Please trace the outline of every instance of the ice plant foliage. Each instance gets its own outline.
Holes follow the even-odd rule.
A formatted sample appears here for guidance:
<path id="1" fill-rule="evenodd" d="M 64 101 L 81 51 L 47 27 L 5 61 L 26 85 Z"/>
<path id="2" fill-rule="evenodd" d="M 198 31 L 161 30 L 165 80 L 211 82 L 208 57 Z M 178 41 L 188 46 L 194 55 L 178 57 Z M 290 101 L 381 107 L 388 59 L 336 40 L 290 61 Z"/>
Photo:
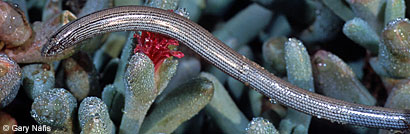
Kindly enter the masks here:
<path id="1" fill-rule="evenodd" d="M 153 62 L 155 67 L 155 72 L 160 66 L 164 60 L 172 56 L 179 58 L 181 58 L 185 56 L 182 52 L 174 50 L 172 46 L 178 46 L 179 42 L 176 40 L 163 34 L 146 31 L 141 31 L 141 34 L 136 33 L 135 35 L 134 33 L 134 38 L 136 38 L 138 42 L 134 50 L 134 53 L 139 52 L 141 52 L 147 55 Z"/>

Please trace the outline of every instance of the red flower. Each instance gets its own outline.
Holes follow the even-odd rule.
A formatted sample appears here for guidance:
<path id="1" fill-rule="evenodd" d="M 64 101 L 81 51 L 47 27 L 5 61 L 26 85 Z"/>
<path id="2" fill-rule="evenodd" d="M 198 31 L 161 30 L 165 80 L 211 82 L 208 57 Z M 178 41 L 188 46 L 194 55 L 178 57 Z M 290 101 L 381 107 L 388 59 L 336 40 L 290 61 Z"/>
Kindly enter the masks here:
<path id="1" fill-rule="evenodd" d="M 134 48 L 134 53 L 139 52 L 141 52 L 147 55 L 153 62 L 155 67 L 155 71 L 158 71 L 157 70 L 163 62 L 164 60 L 172 56 L 179 58 L 185 57 L 184 56 L 183 52 L 172 50 L 168 47 L 171 46 L 177 46 L 179 45 L 178 41 L 168 36 L 157 33 L 146 31 L 141 31 L 141 35 L 137 34 L 138 33 L 134 34 L 134 38 L 137 38 L 138 44 L 137 43 L 135 50 Z"/>

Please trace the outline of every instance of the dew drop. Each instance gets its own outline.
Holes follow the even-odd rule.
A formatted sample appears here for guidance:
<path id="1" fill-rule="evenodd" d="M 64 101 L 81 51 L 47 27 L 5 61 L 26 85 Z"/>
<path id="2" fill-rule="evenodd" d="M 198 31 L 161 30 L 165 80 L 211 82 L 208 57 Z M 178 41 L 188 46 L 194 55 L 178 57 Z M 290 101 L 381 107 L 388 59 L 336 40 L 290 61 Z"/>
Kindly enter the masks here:
<path id="1" fill-rule="evenodd" d="M 277 101 L 274 99 L 271 98 L 269 99 L 270 103 L 275 104 L 277 104 Z"/>
<path id="2" fill-rule="evenodd" d="M 328 65 L 325 63 L 319 63 L 318 65 L 321 67 L 326 67 Z"/>
<path id="3" fill-rule="evenodd" d="M 19 8 L 19 5 L 15 3 L 13 3 L 13 5 L 15 8 Z"/>
<path id="4" fill-rule="evenodd" d="M 190 18 L 189 13 L 186 9 L 187 8 L 179 8 L 173 12 L 175 12 L 175 13 L 180 15 L 189 19 Z"/>
<path id="5" fill-rule="evenodd" d="M 243 66 L 242 64 L 242 69 L 241 70 L 243 74 L 247 74 L 249 70 L 249 66 L 248 66 L 244 64 Z"/>

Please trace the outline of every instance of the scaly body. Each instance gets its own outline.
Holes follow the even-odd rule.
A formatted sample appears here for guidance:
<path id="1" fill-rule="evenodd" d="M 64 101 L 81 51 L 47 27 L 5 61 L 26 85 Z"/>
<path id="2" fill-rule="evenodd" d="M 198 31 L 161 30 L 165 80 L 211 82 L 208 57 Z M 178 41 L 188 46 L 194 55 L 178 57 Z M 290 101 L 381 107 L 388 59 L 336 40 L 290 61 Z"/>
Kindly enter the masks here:
<path id="1" fill-rule="evenodd" d="M 137 6 L 127 6 L 108 9 L 93 13 L 73 21 L 59 29 L 50 39 L 41 52 L 45 56 L 51 56 L 74 49 L 76 44 L 84 40 L 103 33 L 119 31 L 130 31 L 143 30 L 161 33 L 176 39 L 184 44 L 215 66 L 231 76 L 247 84 L 254 89 L 268 97 L 277 101 L 284 105 L 313 116 L 326 119 L 343 124 L 349 124 L 370 127 L 385 129 L 409 129 L 410 121 L 410 110 L 401 110 L 355 104 L 330 98 L 301 89 L 275 76 L 264 69 L 257 64 L 237 53 L 215 37 L 206 30 L 197 24 L 183 17 L 171 12 L 159 9 Z"/>

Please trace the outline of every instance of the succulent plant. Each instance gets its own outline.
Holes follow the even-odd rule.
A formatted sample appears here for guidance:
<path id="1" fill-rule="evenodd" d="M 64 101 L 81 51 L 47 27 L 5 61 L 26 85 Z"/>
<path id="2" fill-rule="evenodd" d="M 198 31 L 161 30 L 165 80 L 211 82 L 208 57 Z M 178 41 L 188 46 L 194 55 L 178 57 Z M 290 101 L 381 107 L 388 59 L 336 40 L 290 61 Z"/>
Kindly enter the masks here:
<path id="1" fill-rule="evenodd" d="M 22 73 L 23 77 L 22 79 L 24 87 L 23 87 L 30 99 L 34 100 L 35 98 L 50 89 L 54 88 L 55 82 L 55 75 L 54 70 L 51 65 L 44 63 L 46 64 L 31 64 L 23 67 L 22 69 Z"/>
<path id="2" fill-rule="evenodd" d="M 122 118 L 120 129 L 120 133 L 129 133 L 138 132 L 141 126 L 147 112 L 149 108 L 153 102 L 156 96 L 156 90 L 154 79 L 154 67 L 151 60 L 145 55 L 140 53 L 136 53 L 136 55 L 132 56 L 126 72 L 125 74 L 126 84 L 125 97 L 124 114 Z"/>
<path id="3" fill-rule="evenodd" d="M 214 87 L 215 93 L 209 105 L 207 106 L 206 106 L 205 110 L 208 114 L 225 133 L 244 133 L 244 127 L 245 129 L 247 123 L 249 122 L 244 115 L 235 104 L 231 98 L 226 90 L 216 77 L 211 74 L 202 72 L 200 76 L 208 79 L 211 80 Z"/>
<path id="4" fill-rule="evenodd" d="M 10 59 L 7 55 L 3 54 L 0 54 L 0 108 L 3 108 L 13 101 L 17 94 L 19 90 L 21 84 L 22 78 L 21 70 L 17 63 Z"/>
<path id="5" fill-rule="evenodd" d="M 386 77 L 397 78 L 408 78 L 410 75 L 408 72 L 409 68 L 409 64 L 407 62 L 409 57 L 408 52 L 409 48 L 408 38 L 408 34 L 410 23 L 409 19 L 398 18 L 395 20 L 390 22 L 385 28 L 382 33 L 382 41 L 380 45 L 379 52 L 377 59 L 373 59 L 372 65 L 377 73 L 381 75 Z"/>
<path id="6" fill-rule="evenodd" d="M 43 125 L 47 125 L 52 127 L 56 130 L 61 130 L 67 132 L 72 133 L 73 129 L 74 115 L 77 108 L 77 102 L 75 97 L 71 93 L 66 90 L 62 88 L 54 88 L 56 89 L 51 89 L 36 97 L 32 105 L 31 115 L 39 124 Z"/>
<path id="7" fill-rule="evenodd" d="M 114 134 L 115 132 L 115 127 L 113 123 L 110 118 L 107 107 L 102 100 L 96 97 L 88 97 L 84 99 L 83 100 L 80 105 L 78 111 L 78 119 L 80 123 L 80 126 L 82 130 L 81 133 L 87 134 L 88 133 L 97 133 Z"/>
<path id="8" fill-rule="evenodd" d="M 65 83 L 67 87 L 70 91 L 77 99 L 77 100 L 81 100 L 87 96 L 90 95 L 99 96 L 100 91 L 99 86 L 98 75 L 95 68 L 91 63 L 91 59 L 89 57 L 86 53 L 77 53 L 77 54 L 69 58 L 63 60 L 61 64 L 64 70 L 65 79 Z"/>
<path id="9" fill-rule="evenodd" d="M 246 127 L 247 134 L 279 134 L 279 133 L 273 125 L 273 124 L 268 121 L 269 120 L 264 119 L 261 117 L 255 117 L 257 118 L 253 118 L 251 122 L 249 123 L 247 129 Z"/>
<path id="10" fill-rule="evenodd" d="M 284 51 L 288 81 L 293 84 L 299 87 L 314 93 L 314 84 L 312 72 L 312 66 L 308 55 L 306 49 L 301 41 L 294 38 L 289 38 L 284 45 Z M 288 109 L 286 117 L 281 121 L 279 127 L 279 131 L 281 134 L 300 133 L 307 133 L 310 124 L 311 116 L 299 112 L 293 109 Z"/>
<path id="11" fill-rule="evenodd" d="M 199 112 L 203 108 L 210 102 L 214 93 L 214 87 L 212 82 L 204 78 L 196 78 L 198 79 L 193 79 L 184 84 L 183 84 L 176 89 L 160 102 L 158 103 L 151 113 L 147 117 L 142 125 L 140 133 L 142 134 L 159 133 L 170 133 L 174 131 L 181 123 L 189 119 Z"/>
<path id="12" fill-rule="evenodd" d="M 286 65 L 284 57 L 284 43 L 286 42 L 286 38 L 284 37 L 279 37 L 275 38 L 275 37 L 265 41 L 262 47 L 262 53 L 265 65 L 266 68 L 275 74 L 279 76 L 282 76 L 286 74 Z"/>
<path id="13" fill-rule="evenodd" d="M 1 18 L 0 26 L 2 30 L 0 32 L 0 40 L 4 43 L 2 47 L 1 48 L 5 47 L 7 48 L 17 47 L 22 45 L 27 41 L 28 41 L 32 34 L 32 31 L 27 19 L 22 10 L 18 8 L 13 7 L 15 6 L 2 1 L 1 3 L 0 1 L 1 13 Z M 4 46 L 4 44 L 7 44 L 7 46 Z"/>
<path id="14" fill-rule="evenodd" d="M 316 118 L 284 106 L 273 98 L 268 98 L 249 87 L 250 84 L 239 81 L 207 63 L 203 58 L 185 46 L 184 41 L 175 39 L 173 35 L 167 35 L 150 31 L 127 31 L 97 35 L 58 55 L 47 57 L 41 54 L 43 48 L 58 29 L 76 19 L 97 11 L 119 6 L 136 5 L 160 8 L 192 20 L 211 32 L 214 36 L 229 47 L 245 57 L 262 65 L 270 72 L 295 86 L 333 98 L 359 104 L 382 106 L 389 108 L 410 109 L 409 104 L 410 51 L 408 9 L 409 1 L 403 0 L 254 0 L 250 1 L 216 0 L 71 0 L 2 0 L 0 4 L 0 127 L 7 125 L 28 126 L 35 125 L 51 127 L 47 133 L 171 133 L 179 134 L 190 133 L 245 133 L 254 134 L 277 133 L 378 133 L 376 129 L 364 128 L 324 121 L 320 116 Z M 379 133 L 408 133 L 403 130 L 379 130 Z M 1 134 L 15 132 L 0 130 Z M 172 26 L 165 30 L 176 30 Z M 214 42 L 196 42 L 202 44 Z"/>
<path id="15" fill-rule="evenodd" d="M 343 28 L 343 32 L 347 37 L 364 47 L 370 51 L 375 54 L 377 54 L 379 49 L 379 37 L 377 33 L 372 29 L 368 23 L 360 18 L 355 18 L 351 20 L 350 20 L 345 23 Z"/>
<path id="16" fill-rule="evenodd" d="M 253 38 L 258 35 L 258 31 L 260 31 L 267 26 L 273 14 L 268 10 L 257 4 L 251 4 L 233 17 L 228 21 L 220 28 L 213 31 L 213 34 L 219 39 L 235 50 L 238 50 L 241 46 L 246 44 Z M 221 71 L 214 67 L 213 67 L 208 71 L 215 75 L 220 81 L 224 83 L 228 77 L 228 76 Z M 258 22 L 258 24 L 246 24 L 250 22 Z M 257 13 L 259 15 L 253 15 Z M 245 24 L 248 27 L 244 27 Z"/>
<path id="17" fill-rule="evenodd" d="M 376 105 L 376 100 L 369 92 L 360 82 L 352 71 L 351 68 L 338 57 L 328 52 L 324 51 L 318 51 L 313 58 L 312 63 L 314 74 L 315 80 L 318 86 L 317 90 L 325 95 L 355 103 L 370 105 Z"/>

